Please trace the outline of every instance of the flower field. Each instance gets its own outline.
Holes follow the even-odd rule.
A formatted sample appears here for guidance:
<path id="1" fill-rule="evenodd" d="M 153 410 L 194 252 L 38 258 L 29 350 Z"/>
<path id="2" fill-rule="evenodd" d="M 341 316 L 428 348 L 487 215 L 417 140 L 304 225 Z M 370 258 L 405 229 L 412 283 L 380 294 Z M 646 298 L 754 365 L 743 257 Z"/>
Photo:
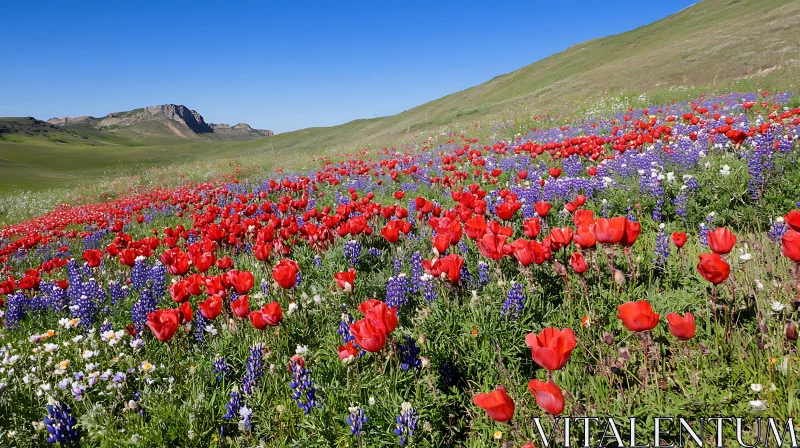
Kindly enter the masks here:
<path id="1" fill-rule="evenodd" d="M 548 433 L 558 416 L 635 416 L 645 433 L 652 433 L 654 416 L 746 416 L 785 419 L 800 415 L 800 362 L 797 343 L 800 300 L 800 100 L 791 92 L 732 93 L 582 119 L 548 119 L 549 124 L 492 142 L 480 131 L 442 134 L 414 144 L 335 159 L 321 158 L 313 171 L 263 173 L 263 178 L 229 178 L 158 189 L 104 203 L 61 205 L 42 217 L 2 228 L 0 303 L 0 443 L 15 446 L 365 446 L 543 446 L 537 424 Z M 735 440 L 736 426 L 726 425 L 723 431 Z M 604 427 L 591 429 L 598 444 Z M 554 439 L 564 443 L 564 433 L 556 427 Z"/>

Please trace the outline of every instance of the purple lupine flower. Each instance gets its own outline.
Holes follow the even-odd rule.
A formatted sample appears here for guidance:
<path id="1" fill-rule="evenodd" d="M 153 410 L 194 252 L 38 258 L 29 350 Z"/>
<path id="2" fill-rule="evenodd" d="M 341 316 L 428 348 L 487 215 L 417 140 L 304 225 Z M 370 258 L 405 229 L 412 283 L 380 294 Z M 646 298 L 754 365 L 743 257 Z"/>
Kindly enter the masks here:
<path id="1" fill-rule="evenodd" d="M 509 316 L 515 319 L 519 317 L 519 312 L 522 311 L 526 297 L 523 291 L 522 283 L 514 283 L 507 294 L 507 298 L 503 305 L 502 314 L 505 316 Z"/>
<path id="2" fill-rule="evenodd" d="M 416 412 L 412 405 L 407 402 L 403 402 L 401 406 L 401 411 L 396 420 L 396 428 L 394 429 L 394 433 L 399 436 L 399 442 L 400 446 L 404 446 L 413 436 L 414 430 L 416 429 L 417 419 Z"/>
<path id="3" fill-rule="evenodd" d="M 46 405 L 48 415 L 44 418 L 44 422 L 48 435 L 46 439 L 48 443 L 55 443 L 68 444 L 80 440 L 80 435 L 77 426 L 77 419 L 71 415 L 71 410 L 66 404 L 59 402 Z"/>
<path id="4" fill-rule="evenodd" d="M 290 365 L 291 379 L 289 385 L 293 392 L 292 397 L 296 402 L 298 406 L 306 414 L 310 413 L 311 409 L 318 405 L 315 397 L 316 391 L 313 380 L 310 377 L 310 372 L 304 367 L 304 363 L 300 357 L 293 357 Z"/>

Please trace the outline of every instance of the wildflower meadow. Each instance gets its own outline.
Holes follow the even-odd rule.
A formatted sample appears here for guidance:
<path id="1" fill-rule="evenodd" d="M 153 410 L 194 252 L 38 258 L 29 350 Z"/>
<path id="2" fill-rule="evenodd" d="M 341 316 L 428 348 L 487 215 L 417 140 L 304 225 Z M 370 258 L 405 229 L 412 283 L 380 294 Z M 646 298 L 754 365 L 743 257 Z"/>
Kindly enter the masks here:
<path id="1" fill-rule="evenodd" d="M 58 205 L 34 219 L 6 226 L 0 232 L 0 446 L 231 446 L 362 447 L 385 446 L 542 447 L 549 433 L 553 444 L 583 444 L 583 428 L 564 431 L 561 417 L 637 417 L 644 443 L 652 442 L 655 417 L 747 416 L 744 429 L 727 421 L 720 432 L 732 442 L 743 429 L 746 444 L 789 443 L 791 430 L 756 432 L 763 417 L 783 422 L 800 414 L 800 362 L 797 343 L 800 300 L 800 101 L 794 92 L 735 92 L 563 120 L 488 139 L 484 130 L 446 133 L 403 146 L 319 158 L 312 170 L 263 172 L 260 177 L 235 175 L 174 187 L 155 187 L 109 201 Z M 609 434 L 604 424 L 588 428 L 595 447 Z M 716 434 L 708 430 L 699 438 L 713 447 Z M 661 441 L 678 444 L 677 427 Z"/>

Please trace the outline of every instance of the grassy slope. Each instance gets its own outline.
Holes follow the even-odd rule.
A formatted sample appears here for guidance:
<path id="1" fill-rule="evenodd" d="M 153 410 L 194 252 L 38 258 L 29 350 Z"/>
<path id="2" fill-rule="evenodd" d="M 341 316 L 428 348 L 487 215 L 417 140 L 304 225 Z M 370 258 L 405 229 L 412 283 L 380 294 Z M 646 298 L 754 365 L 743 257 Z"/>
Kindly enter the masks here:
<path id="1" fill-rule="evenodd" d="M 389 145 L 448 126 L 491 119 L 512 118 L 522 122 L 532 114 L 544 112 L 558 113 L 605 96 L 649 92 L 652 99 L 675 97 L 675 87 L 700 86 L 704 89 L 727 88 L 732 79 L 746 79 L 739 88 L 790 88 L 800 77 L 800 34 L 792 31 L 792 26 L 800 21 L 800 2 L 789 0 L 707 0 L 652 24 L 624 33 L 583 43 L 511 73 L 499 76 L 478 86 L 446 96 L 393 116 L 354 121 L 335 127 L 305 129 L 255 141 L 234 143 L 198 142 L 188 143 L 184 140 L 135 136 L 116 136 L 120 143 L 142 145 L 135 148 L 88 148 L 48 142 L 0 142 L 0 176 L 11 180 L 0 188 L 6 191 L 47 188 L 74 185 L 78 182 L 99 180 L 106 175 L 134 174 L 139 169 L 167 164 L 204 163 L 215 159 L 238 158 L 242 164 L 258 163 L 261 168 L 272 165 L 273 160 L 282 165 L 298 166 L 323 153 L 348 151 L 360 147 Z"/>

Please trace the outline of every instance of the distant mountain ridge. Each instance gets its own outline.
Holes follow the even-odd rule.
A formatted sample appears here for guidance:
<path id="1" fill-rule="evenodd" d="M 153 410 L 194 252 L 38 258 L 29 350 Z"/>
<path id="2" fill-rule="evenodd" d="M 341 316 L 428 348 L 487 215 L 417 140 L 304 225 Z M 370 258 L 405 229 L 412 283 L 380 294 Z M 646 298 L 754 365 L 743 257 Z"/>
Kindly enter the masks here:
<path id="1" fill-rule="evenodd" d="M 98 118 L 89 116 L 54 118 L 48 119 L 47 123 L 67 129 L 92 129 L 114 133 L 120 133 L 146 137 L 163 137 L 167 136 L 188 139 L 251 140 L 275 135 L 271 130 L 256 129 L 244 123 L 240 123 L 235 125 L 207 123 L 200 113 L 183 105 L 171 104 L 165 104 L 120 112 L 113 112 L 103 117 Z"/>

